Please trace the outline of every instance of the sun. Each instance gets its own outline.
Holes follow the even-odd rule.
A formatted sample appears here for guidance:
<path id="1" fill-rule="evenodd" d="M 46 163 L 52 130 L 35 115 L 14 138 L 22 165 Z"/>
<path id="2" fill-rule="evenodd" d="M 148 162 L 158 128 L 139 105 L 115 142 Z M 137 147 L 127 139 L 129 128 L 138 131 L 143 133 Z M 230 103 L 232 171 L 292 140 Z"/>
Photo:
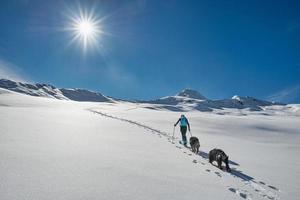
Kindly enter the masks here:
<path id="1" fill-rule="evenodd" d="M 80 19 L 74 22 L 74 34 L 75 38 L 79 39 L 82 43 L 85 50 L 88 46 L 88 45 L 95 44 L 99 39 L 101 31 L 100 27 L 93 21 L 89 19 Z"/>
<path id="2" fill-rule="evenodd" d="M 92 46 L 96 46 L 100 39 L 101 33 L 102 32 L 100 26 L 97 22 L 97 21 L 90 18 L 89 18 L 81 17 L 83 18 L 74 19 L 73 24 L 72 22 L 73 40 L 77 40 L 82 43 L 83 47 L 83 50 L 86 51 L 88 47 Z"/>
<path id="3" fill-rule="evenodd" d="M 95 48 L 99 49 L 101 45 L 100 44 L 101 37 L 103 36 L 104 32 L 101 25 L 102 19 L 95 16 L 93 11 L 87 12 L 88 11 L 79 8 L 77 12 L 74 11 L 70 12 L 68 16 L 69 20 L 68 25 L 66 29 L 68 31 L 71 33 L 71 39 L 69 43 L 70 44 L 77 42 L 81 45 L 84 52 L 91 48 Z"/>
<path id="4" fill-rule="evenodd" d="M 81 21 L 83 22 L 79 22 L 77 29 L 79 30 L 77 30 L 80 35 L 84 37 L 88 37 L 92 35 L 92 33 L 93 35 L 95 31 L 95 27 L 94 27 L 92 22 L 88 21 Z"/>

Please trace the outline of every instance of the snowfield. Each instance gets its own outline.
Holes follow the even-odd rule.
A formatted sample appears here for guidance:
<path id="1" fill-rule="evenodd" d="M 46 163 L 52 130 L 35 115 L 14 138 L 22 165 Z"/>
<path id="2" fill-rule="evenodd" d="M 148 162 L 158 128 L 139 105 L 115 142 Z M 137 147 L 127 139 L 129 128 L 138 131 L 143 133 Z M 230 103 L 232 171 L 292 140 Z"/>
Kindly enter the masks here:
<path id="1" fill-rule="evenodd" d="M 250 111 L 246 109 L 215 109 L 211 112 L 192 111 L 185 113 L 190 122 L 192 133 L 201 140 L 200 154 L 196 155 L 178 143 L 181 135 L 177 126 L 175 133 L 176 138 L 172 141 L 173 125 L 182 113 L 168 110 L 153 104 L 121 102 L 79 102 L 29 96 L 0 88 L 0 200 L 70 200 L 129 199 L 150 200 L 158 199 L 187 200 L 198 199 L 217 200 L 251 199 L 298 200 L 300 193 L 300 105 L 274 105 L 265 107 L 260 111 Z M 232 173 L 227 173 L 208 163 L 207 153 L 215 147 L 223 149 L 229 156 Z"/>

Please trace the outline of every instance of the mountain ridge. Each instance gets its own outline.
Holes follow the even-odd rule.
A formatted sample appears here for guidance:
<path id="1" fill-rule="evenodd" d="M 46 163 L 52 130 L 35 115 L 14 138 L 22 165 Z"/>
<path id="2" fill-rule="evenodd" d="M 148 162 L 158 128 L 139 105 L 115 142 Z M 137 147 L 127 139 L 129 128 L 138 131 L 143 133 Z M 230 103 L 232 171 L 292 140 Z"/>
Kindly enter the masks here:
<path id="1" fill-rule="evenodd" d="M 99 92 L 94 92 L 89 90 L 83 89 L 73 88 L 57 88 L 50 84 L 43 84 L 37 83 L 33 84 L 18 82 L 6 79 L 0 79 L 0 87 L 13 91 L 33 96 L 47 97 L 62 100 L 87 101 L 92 102 L 110 102 L 125 101 L 135 103 L 152 104 L 151 109 L 164 109 L 174 111 L 186 111 L 190 110 L 207 111 L 211 111 L 215 109 L 233 108 L 240 109 L 248 109 L 251 111 L 258 111 L 263 110 L 263 106 L 282 105 L 286 105 L 279 103 L 271 102 L 264 100 L 257 99 L 253 97 L 246 96 L 244 97 L 236 95 L 229 99 L 213 100 L 209 99 L 204 96 L 199 92 L 195 90 L 189 89 L 185 89 L 173 96 L 167 96 L 152 100 L 141 100 L 131 101 L 125 100 L 109 97 L 104 95 Z"/>
<path id="2" fill-rule="evenodd" d="M 32 96 L 46 97 L 51 98 L 62 100 L 86 101 L 97 102 L 110 102 L 113 100 L 110 98 L 105 96 L 98 92 L 94 92 L 89 90 L 75 88 L 71 89 L 67 88 L 57 88 L 54 86 L 50 84 L 42 84 L 38 83 L 32 84 L 28 83 L 18 82 L 6 79 L 0 79 L 0 87 L 6 89 L 24 94 Z"/>

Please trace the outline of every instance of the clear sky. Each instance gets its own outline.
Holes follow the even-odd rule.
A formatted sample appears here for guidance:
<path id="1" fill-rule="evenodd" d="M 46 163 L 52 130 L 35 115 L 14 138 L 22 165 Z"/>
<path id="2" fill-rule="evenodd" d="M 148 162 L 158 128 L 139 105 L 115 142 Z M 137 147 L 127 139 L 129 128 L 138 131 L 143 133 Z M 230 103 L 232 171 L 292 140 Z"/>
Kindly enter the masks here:
<path id="1" fill-rule="evenodd" d="M 58 87 L 69 87 L 84 88 L 100 92 L 113 97 L 132 99 L 150 99 L 173 94 L 185 88 L 196 89 L 209 98 L 227 98 L 236 94 L 253 96 L 263 98 L 300 86 L 300 1 L 278 0 L 221 1 L 149 0 L 135 0 L 131 1 L 119 0 L 86 1 L 36 0 L 0 0 L 0 63 L 2 67 L 2 73 L 15 73 L 27 80 L 50 83 Z M 102 33 L 97 35 L 97 48 L 93 45 L 88 46 L 83 50 L 82 41 L 71 42 L 74 32 L 66 29 L 70 26 L 70 15 L 79 15 L 79 7 L 88 13 L 92 11 L 95 18 L 102 19 L 100 24 Z"/>

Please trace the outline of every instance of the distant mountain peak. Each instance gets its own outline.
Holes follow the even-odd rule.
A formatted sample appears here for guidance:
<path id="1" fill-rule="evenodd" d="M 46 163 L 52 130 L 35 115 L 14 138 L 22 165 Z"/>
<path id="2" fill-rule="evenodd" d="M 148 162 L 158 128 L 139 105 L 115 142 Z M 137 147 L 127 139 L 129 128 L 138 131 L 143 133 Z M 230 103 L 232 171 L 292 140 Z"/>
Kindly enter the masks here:
<path id="1" fill-rule="evenodd" d="M 190 89 L 185 89 L 183 90 L 177 94 L 177 96 L 186 97 L 196 99 L 203 100 L 207 100 L 207 98 L 198 92 L 198 91 Z"/>

